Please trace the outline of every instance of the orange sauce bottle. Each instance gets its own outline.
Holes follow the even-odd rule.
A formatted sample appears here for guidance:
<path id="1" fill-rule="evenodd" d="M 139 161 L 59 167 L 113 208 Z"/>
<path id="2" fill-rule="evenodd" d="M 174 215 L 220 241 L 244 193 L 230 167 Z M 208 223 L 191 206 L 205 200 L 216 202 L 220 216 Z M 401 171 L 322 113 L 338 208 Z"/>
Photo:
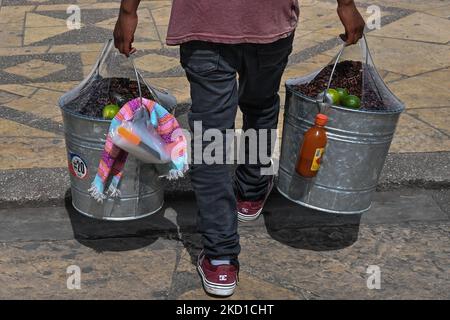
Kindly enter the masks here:
<path id="1" fill-rule="evenodd" d="M 320 167 L 322 156 L 323 156 L 327 140 L 326 130 L 324 128 L 328 120 L 328 116 L 318 113 L 315 119 L 315 125 L 306 131 L 296 166 L 296 172 L 300 175 L 308 178 L 316 176 L 317 173 Z"/>

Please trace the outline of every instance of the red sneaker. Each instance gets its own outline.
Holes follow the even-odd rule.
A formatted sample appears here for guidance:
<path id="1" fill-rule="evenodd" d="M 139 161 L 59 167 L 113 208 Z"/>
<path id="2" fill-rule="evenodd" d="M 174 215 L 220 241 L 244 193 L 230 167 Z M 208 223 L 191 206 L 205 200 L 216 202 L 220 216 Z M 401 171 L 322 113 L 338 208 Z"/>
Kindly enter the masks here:
<path id="1" fill-rule="evenodd" d="M 265 203 L 272 190 L 274 183 L 274 177 L 272 177 L 269 182 L 267 188 L 267 192 L 263 199 L 254 201 L 246 201 L 237 199 L 237 204 L 238 220 L 242 222 L 247 222 L 256 220 L 260 215 L 263 209 Z"/>
<path id="2" fill-rule="evenodd" d="M 209 258 L 202 253 L 200 253 L 198 260 L 197 268 L 200 275 L 202 279 L 204 289 L 207 293 L 218 296 L 229 296 L 233 294 L 237 284 L 238 278 L 239 267 L 237 263 L 228 264 L 215 266 L 211 264 Z"/>

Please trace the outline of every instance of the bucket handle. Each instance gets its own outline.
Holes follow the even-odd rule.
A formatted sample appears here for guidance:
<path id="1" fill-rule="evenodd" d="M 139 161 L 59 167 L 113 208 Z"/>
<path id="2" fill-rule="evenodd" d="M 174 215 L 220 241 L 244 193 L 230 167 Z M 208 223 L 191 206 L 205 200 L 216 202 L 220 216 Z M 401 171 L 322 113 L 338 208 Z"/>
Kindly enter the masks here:
<path id="1" fill-rule="evenodd" d="M 158 97 L 154 90 L 151 86 L 147 84 L 141 73 L 138 70 L 135 65 L 134 59 L 132 55 L 130 55 L 129 58 L 131 60 L 132 66 L 133 67 L 137 82 L 140 101 L 141 106 L 142 104 L 142 98 L 141 83 L 144 83 L 150 92 L 153 98 L 158 104 L 163 105 L 163 104 Z M 100 66 L 106 57 L 108 52 L 112 49 L 113 43 L 113 39 L 108 39 L 105 44 L 102 50 L 94 68 L 97 75 L 99 74 L 99 72 Z"/>
<path id="2" fill-rule="evenodd" d="M 331 72 L 330 77 L 328 80 L 327 87 L 325 90 L 326 93 L 330 88 L 331 84 L 332 79 L 333 81 L 334 72 L 336 71 L 336 67 L 347 45 L 344 43 L 336 56 L 336 58 L 333 65 L 333 69 L 331 69 Z M 362 38 L 364 42 L 365 48 L 365 62 L 366 64 L 369 58 L 369 48 L 367 44 L 367 39 L 365 34 L 363 34 Z M 320 102 L 319 105 L 319 112 L 320 112 L 322 106 L 327 104 L 325 101 L 326 94 L 324 94 L 322 98 L 321 104 Z"/>
<path id="3" fill-rule="evenodd" d="M 143 106 L 142 101 L 142 93 L 140 79 L 139 81 L 140 76 L 139 72 L 138 72 L 134 62 L 134 60 L 132 56 L 130 56 L 130 59 L 133 67 L 137 82 L 139 95 L 140 100 L 140 104 L 141 108 Z M 157 99 L 152 91 L 153 90 L 149 88 L 152 95 L 155 100 L 155 101 L 159 103 L 160 102 L 156 101 Z"/>
<path id="4" fill-rule="evenodd" d="M 140 73 L 136 67 L 133 56 L 131 54 L 129 58 L 130 59 L 133 67 L 137 82 L 140 101 L 141 106 L 142 104 L 142 98 L 141 83 L 140 79 L 141 79 L 143 84 L 145 84 L 145 85 L 150 92 L 155 102 L 162 106 L 164 105 L 162 101 L 159 98 L 153 87 L 147 84 L 144 78 L 141 73 Z M 174 108 L 173 113 L 175 112 L 176 108 Z"/>

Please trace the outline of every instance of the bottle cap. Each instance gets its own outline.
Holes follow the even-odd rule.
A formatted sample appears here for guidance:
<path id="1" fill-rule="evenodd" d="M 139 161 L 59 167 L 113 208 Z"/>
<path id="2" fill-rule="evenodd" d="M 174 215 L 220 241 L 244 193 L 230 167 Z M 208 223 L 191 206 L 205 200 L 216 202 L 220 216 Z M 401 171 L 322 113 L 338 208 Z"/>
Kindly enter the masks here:
<path id="1" fill-rule="evenodd" d="M 315 120 L 315 124 L 323 126 L 326 125 L 327 121 L 328 121 L 328 117 L 326 115 L 322 114 L 318 113 L 320 114 L 317 114 Z"/>

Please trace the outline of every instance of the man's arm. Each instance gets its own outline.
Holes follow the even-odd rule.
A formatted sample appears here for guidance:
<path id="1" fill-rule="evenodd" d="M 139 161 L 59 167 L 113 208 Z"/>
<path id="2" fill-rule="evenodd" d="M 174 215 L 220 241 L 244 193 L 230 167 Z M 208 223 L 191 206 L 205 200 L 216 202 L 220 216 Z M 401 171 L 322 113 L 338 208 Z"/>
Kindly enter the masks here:
<path id="1" fill-rule="evenodd" d="M 134 33 L 135 33 L 138 21 L 137 10 L 141 0 L 122 0 L 121 3 L 118 19 L 115 26 L 114 33 L 114 43 L 116 48 L 122 53 L 128 56 L 137 50 L 131 46 L 134 41 Z"/>
<path id="2" fill-rule="evenodd" d="M 345 29 L 345 34 L 340 35 L 343 41 L 345 41 L 347 45 L 355 44 L 362 36 L 364 31 L 365 24 L 364 20 L 359 12 L 356 7 L 354 0 L 337 0 L 338 4 L 337 12 L 340 19 Z"/>

